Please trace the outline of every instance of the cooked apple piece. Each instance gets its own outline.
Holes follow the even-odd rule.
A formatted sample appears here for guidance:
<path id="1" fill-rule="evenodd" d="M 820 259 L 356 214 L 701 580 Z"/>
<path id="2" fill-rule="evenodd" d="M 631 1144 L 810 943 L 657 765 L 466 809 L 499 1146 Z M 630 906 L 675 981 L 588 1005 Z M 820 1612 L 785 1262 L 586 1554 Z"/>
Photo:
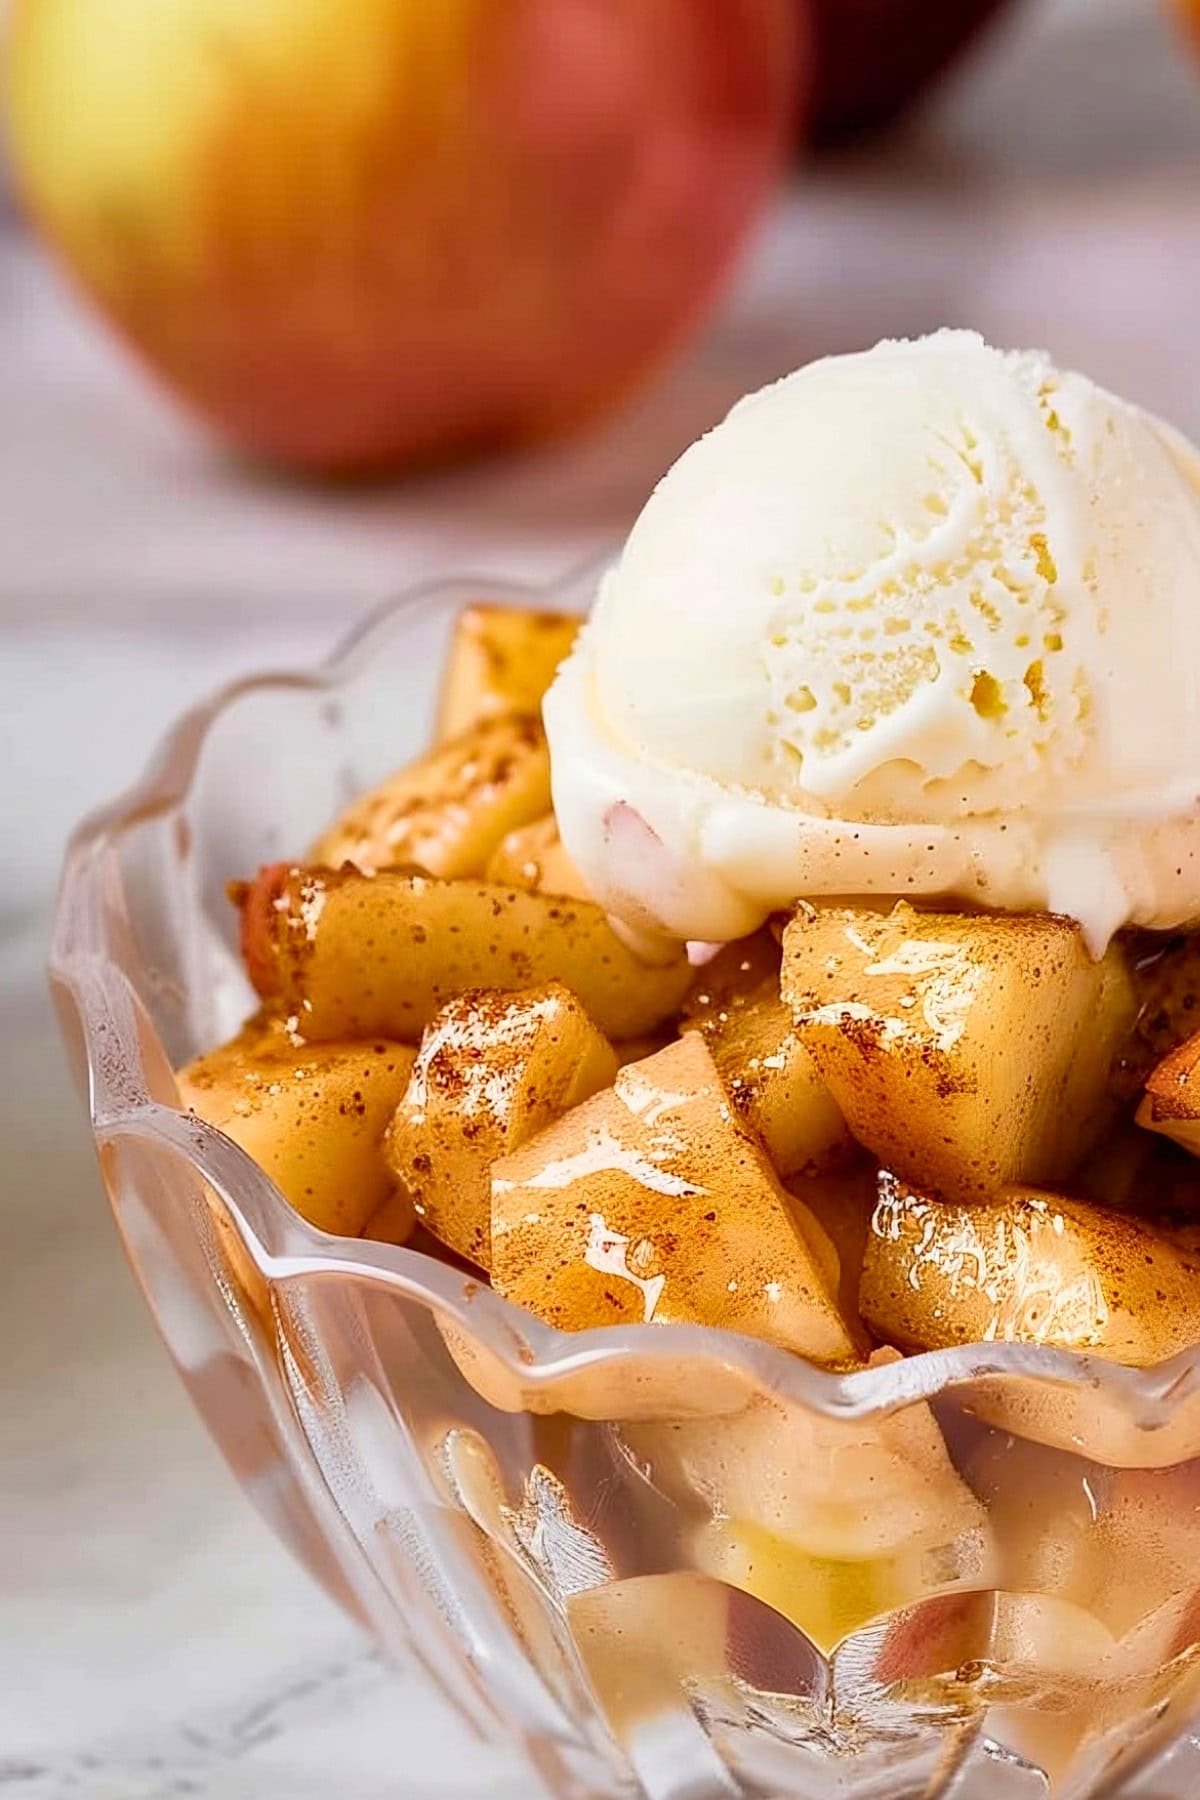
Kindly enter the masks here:
<path id="1" fill-rule="evenodd" d="M 481 604 L 466 609 L 457 622 L 446 660 L 435 732 L 439 742 L 456 737 L 473 726 L 503 714 L 520 713 L 539 717 L 542 699 L 558 667 L 570 651 L 582 621 L 576 615 Z"/>
<path id="2" fill-rule="evenodd" d="M 1117 1639 L 1096 1615 L 1063 1598 L 1040 1593 L 1015 1591 L 996 1594 L 988 1657 L 1001 1669 L 1070 1678 L 1093 1678 L 1118 1649 Z"/>
<path id="3" fill-rule="evenodd" d="M 391 1194 L 394 1181 L 382 1155 L 381 1138 L 410 1076 L 414 1051 L 396 1042 L 370 1041 L 294 1045 L 282 1031 L 267 1033 L 255 1026 L 219 1049 L 192 1062 L 177 1077 L 182 1104 L 235 1140 L 271 1177 L 297 1212 L 319 1228 L 340 1235 L 355 1235 Z M 391 1216 L 394 1230 L 414 1217 L 401 1198 Z"/>
<path id="4" fill-rule="evenodd" d="M 1172 1139 L 1194 1155 L 1200 1156 L 1200 1033 L 1169 1053 L 1153 1071 L 1146 1084 L 1146 1093 L 1137 1113 L 1137 1124 Z"/>
<path id="5" fill-rule="evenodd" d="M 1200 934 L 1165 936 L 1161 934 L 1129 934 L 1125 946 L 1135 991 L 1138 1011 L 1133 1032 L 1121 1050 L 1113 1070 L 1113 1090 L 1124 1100 L 1139 1094 L 1154 1068 L 1200 1029 Z"/>
<path id="6" fill-rule="evenodd" d="M 570 1330 L 628 1322 L 698 1322 L 764 1337 L 826 1364 L 853 1361 L 861 1346 L 836 1307 L 836 1256 L 813 1219 L 802 1219 L 761 1149 L 733 1111 L 713 1060 L 699 1035 L 691 1033 L 643 1062 L 621 1068 L 613 1087 L 595 1096 L 492 1167 L 492 1279 L 496 1289 L 560 1328 Z"/>
<path id="7" fill-rule="evenodd" d="M 1023 1188 L 1008 1189 L 986 1205 L 963 1206 L 922 1193 L 884 1172 L 864 1262 L 860 1299 L 863 1317 L 887 1341 L 909 1348 L 931 1349 L 981 1341 L 1038 1343 L 1099 1352 L 1129 1366 L 1148 1366 L 1200 1341 L 1200 1253 L 1147 1221 L 1054 1193 Z"/>
<path id="8" fill-rule="evenodd" d="M 1052 1596 L 1096 1619 L 1115 1645 L 1141 1651 L 1145 1665 L 1157 1668 L 1195 1643 L 1200 1623 L 1196 1601 L 1200 1585 L 1200 1463 L 1146 1471 L 1113 1469 L 1000 1432 L 989 1433 L 965 1462 L 964 1475 L 987 1507 L 1001 1556 L 998 1585 L 1012 1593 L 1019 1623 L 1027 1616 L 1036 1627 L 1039 1612 L 1022 1604 L 1032 1596 Z M 1028 1660 L 1044 1664 L 1056 1657 L 1052 1633 L 1035 1634 L 1043 1640 Z"/>
<path id="9" fill-rule="evenodd" d="M 685 1017 L 688 1024 L 703 1031 L 707 1039 L 728 1012 L 740 1010 L 765 982 L 773 980 L 778 993 L 781 955 L 780 943 L 769 926 L 751 935 L 727 944 L 700 969 L 701 978 L 689 999 Z"/>
<path id="10" fill-rule="evenodd" d="M 564 1113 L 611 1083 L 617 1071 L 617 1056 L 570 991 L 558 982 L 518 992 L 471 990 L 447 1003 L 426 1028 L 407 1088 L 386 1136 L 385 1154 L 402 1187 L 412 1196 L 416 1212 L 434 1236 L 481 1268 L 490 1267 L 491 1166 Z"/>
<path id="11" fill-rule="evenodd" d="M 934 1416 L 926 1404 L 915 1404 L 887 1417 L 858 1420 L 833 1419 L 763 1396 L 734 1418 L 625 1426 L 622 1434 L 644 1479 L 693 1516 L 698 1507 L 706 1515 L 693 1534 L 692 1555 L 698 1567 L 771 1605 L 826 1651 L 877 1616 L 958 1587 L 987 1585 L 993 1573 L 993 1548 L 985 1510 L 954 1469 Z"/>
<path id="12" fill-rule="evenodd" d="M 412 872 L 386 871 L 369 878 L 350 868 L 336 871 L 274 865 L 234 896 L 242 910 L 242 951 L 253 983 L 309 1040 L 382 1035 L 414 1042 L 445 1001 L 471 988 L 521 989 L 559 979 L 574 992 L 601 1031 L 612 1040 L 642 1036 L 675 1014 L 694 976 L 681 950 L 665 964 L 646 965 L 616 936 L 598 905 L 482 883 L 440 881 Z"/>
<path id="13" fill-rule="evenodd" d="M 686 1712 L 690 1721 L 692 1697 L 698 1684 L 707 1683 L 721 1691 L 728 1683 L 729 1592 L 722 1585 L 690 1570 L 611 1580 L 575 1590 L 566 1596 L 567 1616 L 579 1654 L 615 1733 L 635 1743 L 644 1737 L 647 1717 L 665 1720 Z"/>
<path id="14" fill-rule="evenodd" d="M 1113 1116 L 1107 1081 L 1115 1054 L 1128 1033 L 1136 1009 L 1129 974 L 1119 948 L 1093 963 L 1074 922 L 1051 915 L 970 915 L 923 913 L 902 902 L 886 915 L 854 909 L 801 907 L 785 932 L 781 986 L 796 1018 L 798 1034 L 856 1138 L 898 1174 L 960 1201 L 985 1200 L 1005 1182 L 1058 1180 L 1068 1175 Z"/>
<path id="15" fill-rule="evenodd" d="M 1135 1470 L 1158 1470 L 1200 1457 L 1200 1393 L 1190 1387 L 1169 1392 L 1169 1404 L 1154 1412 L 1130 1408 L 1128 1391 L 1089 1380 L 1064 1384 L 1048 1382 L 1041 1373 L 1021 1374 L 1005 1373 L 975 1378 L 964 1397 L 975 1420 L 1057 1450 L 1083 1454 L 1106 1466 Z"/>
<path id="16" fill-rule="evenodd" d="M 550 814 L 513 830 L 504 838 L 491 857 L 485 872 L 488 881 L 517 888 L 582 899 L 591 897 L 582 876 L 562 844 L 555 815 Z"/>
<path id="17" fill-rule="evenodd" d="M 986 1538 L 982 1520 L 957 1537 L 924 1539 L 915 1528 L 912 1539 L 876 1556 L 814 1554 L 793 1539 L 747 1521 L 718 1516 L 694 1530 L 690 1552 L 696 1567 L 763 1602 L 797 1626 L 826 1655 L 852 1634 L 876 1620 L 949 1591 L 974 1589 L 979 1580 Z"/>
<path id="18" fill-rule="evenodd" d="M 360 1235 L 367 1240 L 383 1243 L 402 1244 L 408 1243 L 414 1232 L 416 1221 L 415 1211 L 411 1197 L 403 1187 L 396 1187 L 370 1215 L 363 1226 Z"/>
<path id="19" fill-rule="evenodd" d="M 336 869 L 348 861 L 365 873 L 402 865 L 416 865 L 437 876 L 451 878 L 480 874 L 506 834 L 544 813 L 550 803 L 549 756 L 540 721 L 524 716 L 504 716 L 487 720 L 393 774 L 357 800 L 312 848 L 309 861 Z"/>
<path id="20" fill-rule="evenodd" d="M 839 1261 L 839 1304 L 844 1315 L 858 1318 L 858 1294 L 865 1251 L 877 1199 L 878 1169 L 874 1161 L 864 1155 L 846 1168 L 820 1175 L 791 1177 L 786 1185 L 803 1210 L 801 1215 L 814 1217 L 833 1246 Z"/>
<path id="21" fill-rule="evenodd" d="M 846 1158 L 853 1146 L 844 1120 L 798 1034 L 791 1012 L 780 996 L 778 946 L 768 931 L 751 938 L 728 946 L 703 971 L 685 1006 L 682 1027 L 701 1032 L 739 1112 L 763 1141 L 777 1171 L 785 1178 L 801 1172 L 815 1174 Z"/>

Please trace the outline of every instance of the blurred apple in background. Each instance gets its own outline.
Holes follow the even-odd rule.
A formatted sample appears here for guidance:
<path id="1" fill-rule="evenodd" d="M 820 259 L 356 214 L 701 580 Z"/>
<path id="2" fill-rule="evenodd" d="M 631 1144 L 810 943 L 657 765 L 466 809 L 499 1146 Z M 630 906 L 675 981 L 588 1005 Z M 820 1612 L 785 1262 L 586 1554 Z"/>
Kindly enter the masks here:
<path id="1" fill-rule="evenodd" d="M 7 103 L 13 162 L 29 208 L 69 271 L 170 386 L 240 447 L 312 471 L 371 469 L 536 438 L 567 426 L 624 393 L 696 323 L 773 180 L 803 91 L 804 27 L 793 0 L 15 0 L 8 38 Z"/>
<path id="2" fill-rule="evenodd" d="M 811 134 L 816 141 L 833 143 L 891 124 L 928 88 L 992 17 L 1000 13 L 1013 0 L 800 0 L 815 35 L 815 63 Z"/>
<path id="3" fill-rule="evenodd" d="M 1200 49 L 1200 0 L 1167 0 L 1168 9 L 1182 26 L 1191 40 L 1194 49 Z"/>

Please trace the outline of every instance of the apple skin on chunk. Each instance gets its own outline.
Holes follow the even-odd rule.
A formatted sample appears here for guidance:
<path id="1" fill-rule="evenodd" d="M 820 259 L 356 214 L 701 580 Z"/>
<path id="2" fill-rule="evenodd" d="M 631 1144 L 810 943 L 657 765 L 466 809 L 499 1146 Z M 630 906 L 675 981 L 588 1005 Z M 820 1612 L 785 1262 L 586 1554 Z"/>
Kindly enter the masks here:
<path id="1" fill-rule="evenodd" d="M 349 861 L 365 874 L 391 867 L 414 865 L 443 878 L 479 875 L 506 834 L 543 814 L 550 804 L 549 753 L 540 723 L 535 717 L 511 716 L 489 719 L 393 774 L 356 800 L 312 848 L 308 861 L 337 869 Z"/>
<path id="2" fill-rule="evenodd" d="M 977 1342 L 1023 1342 L 1093 1352 L 1134 1367 L 1151 1366 L 1200 1341 L 1200 1255 L 1187 1241 L 1141 1219 L 1051 1192 L 1016 1187 L 1001 1193 L 988 1205 L 959 1205 L 913 1189 L 884 1171 L 864 1261 L 859 1300 L 864 1318 L 885 1341 L 910 1349 L 936 1349 Z"/>
<path id="3" fill-rule="evenodd" d="M 255 1023 L 231 1042 L 189 1064 L 177 1076 L 182 1104 L 236 1141 L 270 1176 L 296 1211 L 320 1229 L 339 1235 L 356 1235 L 386 1201 L 392 1241 L 402 1241 L 413 1221 L 413 1209 L 402 1192 L 398 1196 L 381 1150 L 381 1137 L 408 1080 L 414 1051 L 399 1043 L 379 1041 L 293 1045 L 280 1027 L 265 1030 Z"/>
<path id="4" fill-rule="evenodd" d="M 781 986 L 802 1042 L 858 1140 L 898 1175 L 958 1201 L 984 1201 L 1006 1182 L 1053 1182 L 1067 1177 L 1114 1116 L 1108 1074 L 1133 1022 L 1136 1001 L 1122 951 L 1115 945 L 1099 963 L 1091 960 L 1075 922 L 1052 915 L 973 915 L 920 912 L 901 901 L 887 914 L 861 909 L 800 907 L 785 931 Z"/>
<path id="5" fill-rule="evenodd" d="M 600 1030 L 611 1040 L 642 1036 L 674 1016 L 695 976 L 681 947 L 664 964 L 646 965 L 617 936 L 596 904 L 469 881 L 442 881 L 409 871 L 386 871 L 368 877 L 349 867 L 338 871 L 274 865 L 237 896 L 242 911 L 242 947 L 247 969 L 257 989 L 310 1040 L 380 1035 L 415 1043 L 444 1002 L 471 988 L 522 989 L 559 979 L 575 993 Z"/>
<path id="6" fill-rule="evenodd" d="M 701 1037 L 692 1032 L 643 1062 L 624 1066 L 613 1084 L 494 1166 L 492 1190 L 492 1279 L 498 1291 L 564 1331 L 625 1323 L 690 1322 L 722 1327 L 767 1339 L 824 1364 L 857 1361 L 863 1346 L 836 1306 L 837 1254 L 814 1218 L 801 1219 L 798 1205 L 781 1186 L 763 1151 L 741 1123 Z"/>
<path id="7" fill-rule="evenodd" d="M 506 714 L 522 714 L 539 718 L 542 700 L 560 664 L 570 652 L 582 622 L 578 615 L 479 603 L 464 610 L 458 618 L 447 655 L 437 713 L 436 742 L 443 743 L 484 722 Z"/>
<path id="8" fill-rule="evenodd" d="M 481 1268 L 490 1267 L 491 1165 L 498 1158 L 512 1151 L 563 1113 L 611 1083 L 617 1071 L 616 1055 L 572 994 L 558 982 L 515 993 L 471 990 L 446 1003 L 425 1031 L 407 1087 L 387 1133 L 384 1153 L 401 1186 L 410 1194 L 418 1217 L 437 1239 Z"/>

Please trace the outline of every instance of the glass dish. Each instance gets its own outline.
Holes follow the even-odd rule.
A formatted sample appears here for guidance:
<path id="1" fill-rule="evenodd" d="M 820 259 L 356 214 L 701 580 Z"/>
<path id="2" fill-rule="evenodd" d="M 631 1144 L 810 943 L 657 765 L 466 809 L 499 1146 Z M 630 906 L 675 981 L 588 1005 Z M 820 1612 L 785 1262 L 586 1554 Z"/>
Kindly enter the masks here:
<path id="1" fill-rule="evenodd" d="M 533 1792 L 571 1800 L 734 1800 L 734 1796 L 844 1796 L 846 1800 L 1183 1799 L 1200 1791 L 1200 1758 L 1189 1731 L 1200 1706 L 1200 1354 L 1139 1372 L 1047 1347 L 983 1344 L 830 1375 L 766 1344 L 699 1327 L 635 1327 L 563 1336 L 421 1251 L 327 1236 L 305 1224 L 247 1156 L 217 1131 L 180 1111 L 172 1067 L 231 1033 L 254 1002 L 238 960 L 226 883 L 305 845 L 346 799 L 423 746 L 443 650 L 457 610 L 474 600 L 583 609 L 594 590 L 595 569 L 551 593 L 451 583 L 408 596 L 368 623 L 316 674 L 248 680 L 182 720 L 135 791 L 81 827 L 67 855 L 52 961 L 52 984 L 94 1126 L 101 1166 L 128 1255 L 191 1395 L 247 1493 L 308 1568 L 394 1655 L 419 1661 L 475 1731 L 519 1745 Z"/>

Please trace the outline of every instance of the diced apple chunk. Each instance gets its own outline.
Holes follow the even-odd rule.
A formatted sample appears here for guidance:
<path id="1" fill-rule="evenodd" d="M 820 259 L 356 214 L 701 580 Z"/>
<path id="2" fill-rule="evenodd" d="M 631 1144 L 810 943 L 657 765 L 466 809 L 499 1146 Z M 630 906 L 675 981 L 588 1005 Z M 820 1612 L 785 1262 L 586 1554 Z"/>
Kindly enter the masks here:
<path id="1" fill-rule="evenodd" d="M 615 1054 L 573 995 L 558 982 L 519 992 L 471 990 L 446 1004 L 426 1028 L 408 1086 L 389 1129 L 384 1147 L 388 1162 L 429 1232 L 482 1269 L 490 1266 L 491 1165 L 564 1113 L 611 1083 L 618 1069 Z"/>
<path id="2" fill-rule="evenodd" d="M 1147 1129 L 1171 1138 L 1194 1155 L 1200 1156 L 1200 1035 L 1196 1035 L 1171 1052 L 1155 1068 L 1146 1084 L 1146 1093 L 1137 1113 L 1138 1123 Z"/>
<path id="3" fill-rule="evenodd" d="M 833 1247 L 839 1262 L 839 1291 L 842 1310 L 845 1315 L 858 1317 L 858 1294 L 863 1261 L 877 1199 L 878 1167 L 872 1160 L 864 1155 L 844 1169 L 820 1175 L 791 1177 L 786 1185 L 803 1210 L 801 1216 L 813 1216 Z"/>
<path id="4" fill-rule="evenodd" d="M 915 1404 L 882 1419 L 828 1420 L 801 1407 L 762 1397 L 734 1418 L 627 1426 L 623 1434 L 645 1479 L 692 1514 L 698 1505 L 707 1516 L 693 1535 L 692 1554 L 697 1566 L 768 1604 L 795 1623 L 825 1652 L 878 1616 L 954 1588 L 986 1585 L 993 1572 L 992 1542 L 984 1510 L 953 1467 L 935 1419 L 926 1404 Z"/>
<path id="5" fill-rule="evenodd" d="M 1200 1253 L 1148 1222 L 1055 1193 L 1019 1188 L 999 1194 L 987 1205 L 959 1205 L 916 1191 L 885 1172 L 866 1252 L 859 1298 L 864 1318 L 885 1340 L 906 1348 L 933 1349 L 981 1341 L 1047 1344 L 1100 1353 L 1127 1365 L 1148 1366 L 1200 1341 Z"/>
<path id="6" fill-rule="evenodd" d="M 336 868 L 349 861 L 364 873 L 402 865 L 416 865 L 436 876 L 451 878 L 480 874 L 506 834 L 543 814 L 550 804 L 549 755 L 540 722 L 529 717 L 505 716 L 487 720 L 393 774 L 357 800 L 312 848 L 310 862 Z"/>
<path id="7" fill-rule="evenodd" d="M 503 885 L 567 897 L 586 899 L 591 897 L 582 876 L 562 844 L 555 816 L 551 813 L 509 832 L 492 855 L 485 872 L 487 880 Z"/>
<path id="8" fill-rule="evenodd" d="M 697 1684 L 707 1681 L 720 1691 L 728 1682 L 729 1593 L 725 1587 L 692 1571 L 682 1570 L 607 1581 L 568 1593 L 566 1604 L 571 1630 L 581 1658 L 615 1733 L 635 1738 L 642 1734 L 648 1715 L 669 1718 L 672 1710 L 689 1706 Z"/>
<path id="9" fill-rule="evenodd" d="M 564 1330 L 628 1322 L 698 1322 L 764 1337 L 823 1363 L 847 1363 L 861 1347 L 838 1311 L 828 1261 L 811 1247 L 821 1230 L 810 1219 L 802 1229 L 797 1209 L 731 1106 L 710 1054 L 694 1032 L 643 1062 L 623 1067 L 613 1084 L 492 1168 L 492 1278 L 497 1290 Z"/>
<path id="10" fill-rule="evenodd" d="M 407 1244 L 415 1231 L 416 1217 L 412 1199 L 405 1189 L 397 1186 L 370 1215 L 365 1222 L 360 1233 L 363 1238 L 382 1243 Z"/>
<path id="11" fill-rule="evenodd" d="M 405 1087 L 413 1062 L 413 1050 L 401 1044 L 378 1041 L 294 1046 L 282 1031 L 264 1032 L 252 1026 L 232 1042 L 186 1066 L 177 1076 L 182 1104 L 235 1140 L 265 1170 L 297 1212 L 319 1228 L 340 1235 L 357 1235 L 372 1214 L 392 1196 L 393 1182 L 381 1150 L 382 1134 Z M 403 1195 L 391 1205 L 391 1229 L 397 1234 L 414 1216 Z"/>
<path id="12" fill-rule="evenodd" d="M 987 1508 L 1001 1553 L 992 1653 L 996 1660 L 1086 1679 L 1104 1671 L 1109 1682 L 1156 1671 L 1196 1647 L 1200 1633 L 1200 1463 L 1144 1470 L 1113 1469 L 1000 1432 L 989 1433 L 965 1461 L 964 1474 Z"/>
<path id="13" fill-rule="evenodd" d="M 593 904 L 481 883 L 440 881 L 408 872 L 386 871 L 369 878 L 352 869 L 335 871 L 275 865 L 240 893 L 243 952 L 252 981 L 308 1040 L 379 1035 L 414 1042 L 444 1002 L 471 988 L 522 989 L 559 979 L 573 991 L 602 1032 L 613 1040 L 641 1036 L 675 1015 L 694 976 L 681 950 L 666 964 L 650 966 L 640 961 L 614 933 L 601 909 Z"/>
<path id="14" fill-rule="evenodd" d="M 1131 1025 L 1135 1006 L 1128 970 L 1119 947 L 1093 963 L 1074 922 L 1051 915 L 973 915 L 922 913 L 901 902 L 887 915 L 855 909 L 801 907 L 785 932 L 781 985 L 801 1038 L 855 1136 L 896 1173 L 960 1201 L 984 1200 L 1007 1181 L 1055 1181 L 1068 1175 L 1113 1116 L 1107 1087 L 1112 1062 Z"/>
<path id="15" fill-rule="evenodd" d="M 700 1031 L 739 1111 L 763 1142 L 777 1171 L 785 1178 L 801 1172 L 815 1174 L 845 1159 L 853 1145 L 841 1114 L 799 1036 L 790 1010 L 779 994 L 779 949 L 769 931 L 727 947 L 705 968 L 685 1007 L 683 1028 Z"/>
<path id="16" fill-rule="evenodd" d="M 445 665 L 437 722 L 437 741 L 453 738 L 478 723 L 510 712 L 539 716 L 541 701 L 559 666 L 571 650 L 581 622 L 576 615 L 482 604 L 465 609 L 457 622 Z"/>
<path id="17" fill-rule="evenodd" d="M 1143 1471 L 1113 1469 L 999 1432 L 989 1433 L 966 1462 L 965 1476 L 986 1505 L 1003 1550 L 1002 1583 L 1007 1590 L 1057 1595 L 1097 1616 L 1116 1639 L 1124 1639 L 1172 1601 L 1200 1596 L 1200 1464 L 1193 1461 L 1176 1467 Z"/>

